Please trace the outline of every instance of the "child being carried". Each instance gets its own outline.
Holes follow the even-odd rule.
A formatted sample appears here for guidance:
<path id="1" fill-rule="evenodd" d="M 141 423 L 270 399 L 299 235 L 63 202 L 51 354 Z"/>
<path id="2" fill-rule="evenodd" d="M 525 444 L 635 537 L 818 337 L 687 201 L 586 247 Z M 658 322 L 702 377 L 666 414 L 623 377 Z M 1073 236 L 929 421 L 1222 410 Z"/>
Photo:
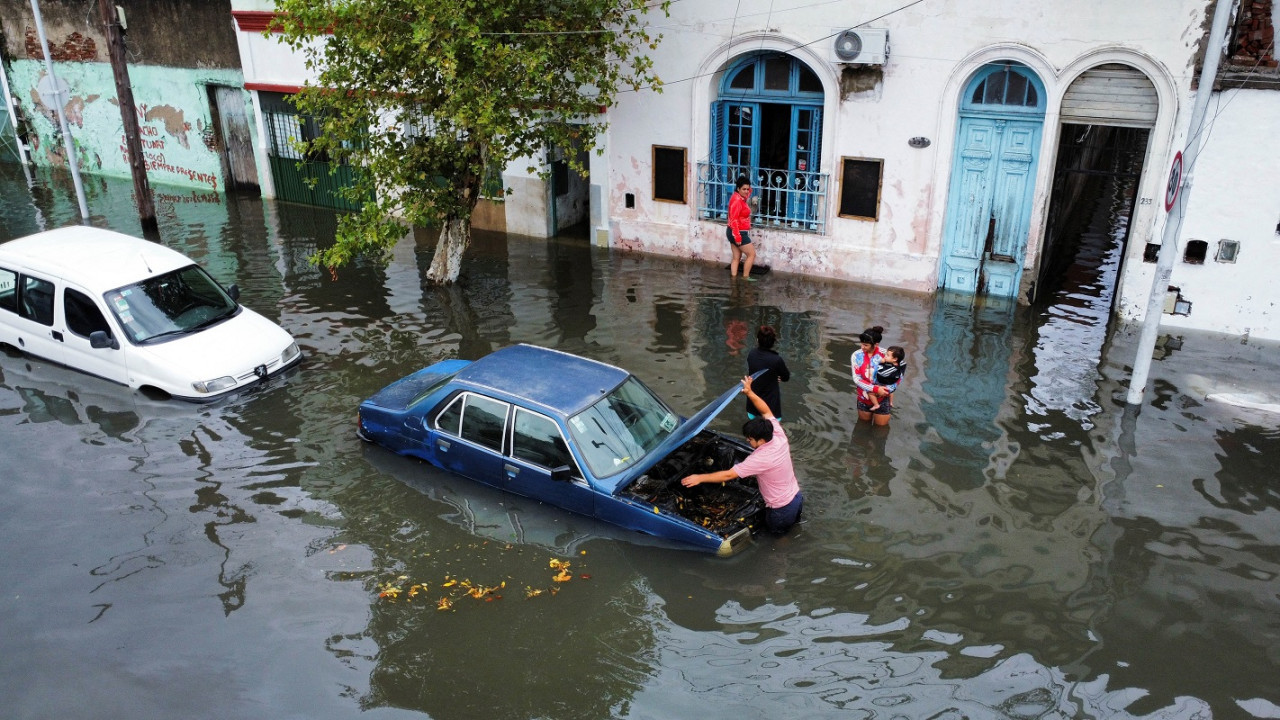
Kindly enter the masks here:
<path id="1" fill-rule="evenodd" d="M 870 394 L 870 407 L 873 411 L 879 409 L 882 399 L 892 393 L 888 388 L 896 385 L 902 379 L 906 368 L 904 347 L 896 346 L 889 346 L 872 376 L 875 386 Z"/>

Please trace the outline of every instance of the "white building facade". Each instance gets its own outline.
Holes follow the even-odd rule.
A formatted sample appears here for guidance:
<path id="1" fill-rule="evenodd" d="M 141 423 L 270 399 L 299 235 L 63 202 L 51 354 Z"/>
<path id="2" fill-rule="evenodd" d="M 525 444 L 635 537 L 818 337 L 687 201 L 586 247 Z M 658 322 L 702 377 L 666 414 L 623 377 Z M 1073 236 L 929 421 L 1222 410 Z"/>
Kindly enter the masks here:
<path id="1" fill-rule="evenodd" d="M 1103 173 L 1122 178 L 1126 205 L 1112 311 L 1127 321 L 1143 318 L 1155 273 L 1154 250 L 1166 221 L 1165 199 L 1171 161 L 1185 143 L 1196 75 L 1213 8 L 1211 0 L 1134 0 L 1129 3 L 992 0 L 977 5 L 956 0 L 829 2 L 803 0 L 684 1 L 671 4 L 670 18 L 651 10 L 650 25 L 664 37 L 652 54 L 663 89 L 623 93 L 602 117 L 610 126 L 585 180 L 559 178 L 560 149 L 540 159 L 551 180 L 526 172 L 527 162 L 513 163 L 502 178 L 513 194 L 480 210 L 476 224 L 526 235 L 549 236 L 585 218 L 594 242 L 616 248 L 727 263 L 724 214 L 734 179 L 747 175 L 759 197 L 754 234 L 759 260 L 776 270 L 921 292 L 948 290 L 1029 302 L 1057 271 L 1082 178 Z M 1221 92 L 1209 107 L 1215 124 L 1198 162 L 1163 325 L 1278 338 L 1268 267 L 1280 257 L 1280 198 L 1264 179 L 1279 157 L 1280 94 L 1263 88 Z M 308 80 L 301 60 L 261 31 L 271 0 L 234 0 L 246 85 L 259 103 Z M 271 143 L 269 106 L 257 137 Z M 259 166 L 273 162 L 264 146 Z M 264 192 L 277 193 L 264 176 Z"/>
<path id="2" fill-rule="evenodd" d="M 665 36 L 655 56 L 664 91 L 627 94 L 609 111 L 607 221 L 596 233 L 616 247 L 722 261 L 729 259 L 721 218 L 725 189 L 739 173 L 749 175 L 764 208 L 756 214 L 758 255 L 775 269 L 927 292 L 946 289 L 1032 301 L 1047 275 L 1061 270 L 1055 258 L 1074 196 L 1073 176 L 1111 172 L 1126 176 L 1131 200 L 1114 289 L 1114 312 L 1127 321 L 1141 321 L 1151 293 L 1155 250 L 1167 218 L 1165 202 L 1171 162 L 1184 147 L 1199 61 L 1214 6 L 1204 0 L 1025 4 L 1016 2 L 829 3 L 745 1 L 733 7 L 710 2 L 673 4 L 671 19 L 652 21 Z M 1270 268 L 1280 257 L 1280 195 L 1264 180 L 1279 158 L 1280 96 L 1269 54 L 1254 71 L 1254 88 L 1216 93 L 1210 107 L 1211 128 L 1196 167 L 1188 169 L 1194 184 L 1161 325 L 1278 338 Z M 835 52 L 842 29 L 853 29 L 871 53 L 846 64 Z M 673 181 L 670 168 L 683 155 L 685 175 Z M 738 76 L 752 64 L 761 66 L 750 81 Z M 1089 135 L 1126 141 L 1091 145 Z M 887 52 L 881 63 L 878 43 L 887 36 Z M 683 182 L 684 200 L 669 190 Z"/>

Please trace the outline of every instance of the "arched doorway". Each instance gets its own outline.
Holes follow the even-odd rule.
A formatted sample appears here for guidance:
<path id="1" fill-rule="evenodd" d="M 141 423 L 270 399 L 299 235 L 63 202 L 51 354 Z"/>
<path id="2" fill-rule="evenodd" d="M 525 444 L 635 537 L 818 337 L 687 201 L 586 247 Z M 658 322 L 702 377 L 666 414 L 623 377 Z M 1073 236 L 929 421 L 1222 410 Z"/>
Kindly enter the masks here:
<path id="1" fill-rule="evenodd" d="M 959 124 L 951 177 L 938 286 L 955 291 L 1014 298 L 1018 293 L 1025 257 L 1045 106 L 1044 86 L 1032 70 L 1018 63 L 1008 62 L 985 65 L 966 86 L 959 109 Z"/>
<path id="2" fill-rule="evenodd" d="M 1061 102 L 1059 143 L 1038 271 L 1029 299 L 1036 304 L 1055 302 L 1055 294 L 1065 290 L 1078 300 L 1085 296 L 1105 315 L 1112 309 L 1116 282 L 1120 274 L 1152 129 L 1157 125 L 1159 97 L 1153 82 L 1139 70 L 1124 63 L 1108 63 L 1092 67 L 1078 76 L 1067 89 Z M 1093 288 L 1082 295 L 1080 286 Z"/>
<path id="3" fill-rule="evenodd" d="M 825 228 L 827 175 L 821 171 L 821 151 L 823 124 L 823 83 L 804 62 L 784 53 L 769 52 L 749 55 L 737 60 L 724 72 L 711 111 L 710 159 L 699 167 L 699 209 L 701 218 L 723 219 L 736 178 L 745 175 L 758 190 L 757 225 L 821 233 Z"/>

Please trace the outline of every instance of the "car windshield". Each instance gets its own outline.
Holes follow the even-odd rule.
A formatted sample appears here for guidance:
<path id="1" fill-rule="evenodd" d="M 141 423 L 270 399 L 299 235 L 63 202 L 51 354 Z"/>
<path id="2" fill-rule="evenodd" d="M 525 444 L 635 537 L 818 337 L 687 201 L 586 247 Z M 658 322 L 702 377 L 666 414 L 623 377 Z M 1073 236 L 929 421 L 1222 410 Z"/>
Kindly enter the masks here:
<path id="1" fill-rule="evenodd" d="M 208 274 L 195 264 L 187 267 L 131 285 L 107 292 L 105 297 L 109 306 L 130 340 L 135 343 L 142 344 L 197 331 L 236 314 L 238 306 Z"/>
<path id="2" fill-rule="evenodd" d="M 641 382 L 634 377 L 630 377 L 621 385 L 586 410 L 570 418 L 569 424 L 572 437 L 593 475 L 604 478 L 625 470 L 640 461 L 679 426 L 679 418 Z"/>

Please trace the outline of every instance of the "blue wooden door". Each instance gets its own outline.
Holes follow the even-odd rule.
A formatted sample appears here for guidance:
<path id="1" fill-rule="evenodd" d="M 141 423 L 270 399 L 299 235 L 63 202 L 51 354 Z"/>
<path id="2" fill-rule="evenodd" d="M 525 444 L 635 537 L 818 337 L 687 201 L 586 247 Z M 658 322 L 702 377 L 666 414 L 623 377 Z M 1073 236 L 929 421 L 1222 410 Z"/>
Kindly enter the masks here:
<path id="1" fill-rule="evenodd" d="M 1026 254 L 1043 117 L 1043 92 L 1037 79 L 1024 68 L 1006 65 L 989 67 L 972 82 L 962 105 L 950 186 L 938 286 L 949 290 L 1013 298 L 1018 294 Z"/>
<path id="2" fill-rule="evenodd" d="M 760 111 L 757 103 L 721 101 L 715 104 L 712 116 L 713 155 L 716 166 L 710 179 L 710 206 L 719 218 L 726 219 L 729 201 L 737 178 L 744 175 L 754 182 L 753 174 L 758 155 Z"/>
<path id="3" fill-rule="evenodd" d="M 725 154 L 724 162 L 736 172 L 749 175 L 756 162 L 756 150 L 759 144 L 759 106 L 755 103 L 724 102 L 722 106 L 724 115 L 723 120 L 726 136 L 723 146 Z"/>
<path id="4" fill-rule="evenodd" d="M 962 119 L 952 177 L 943 254 L 941 287 L 962 292 L 980 292 L 1011 298 L 1017 294 L 1030 226 L 1031 205 L 1041 126 L 1034 122 L 973 117 Z"/>

